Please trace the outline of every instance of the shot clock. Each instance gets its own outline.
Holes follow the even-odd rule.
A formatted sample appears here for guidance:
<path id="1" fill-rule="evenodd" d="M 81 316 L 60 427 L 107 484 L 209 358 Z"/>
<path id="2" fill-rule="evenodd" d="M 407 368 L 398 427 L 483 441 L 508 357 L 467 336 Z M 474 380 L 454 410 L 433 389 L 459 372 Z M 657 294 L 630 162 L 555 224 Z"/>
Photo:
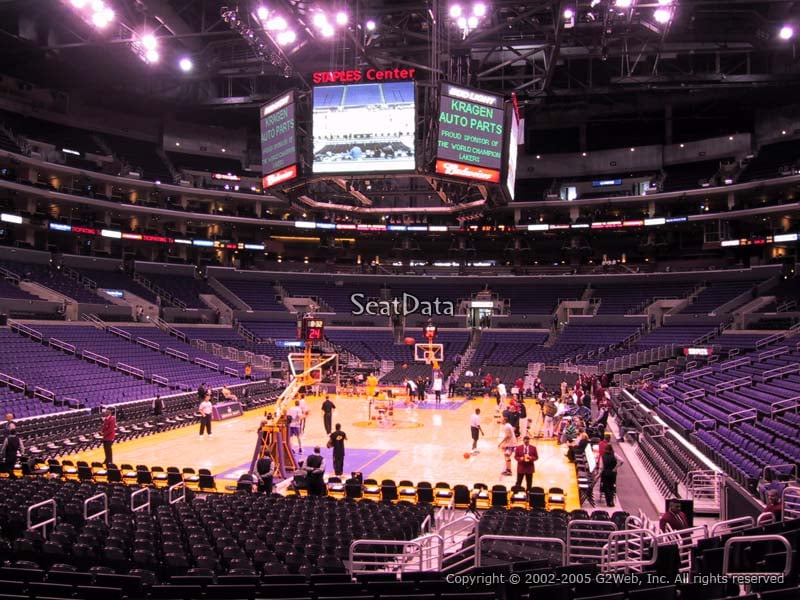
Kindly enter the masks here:
<path id="1" fill-rule="evenodd" d="M 304 316 L 298 323 L 298 339 L 309 342 L 320 341 L 323 339 L 324 327 L 324 321 L 316 317 L 308 316 Z"/>

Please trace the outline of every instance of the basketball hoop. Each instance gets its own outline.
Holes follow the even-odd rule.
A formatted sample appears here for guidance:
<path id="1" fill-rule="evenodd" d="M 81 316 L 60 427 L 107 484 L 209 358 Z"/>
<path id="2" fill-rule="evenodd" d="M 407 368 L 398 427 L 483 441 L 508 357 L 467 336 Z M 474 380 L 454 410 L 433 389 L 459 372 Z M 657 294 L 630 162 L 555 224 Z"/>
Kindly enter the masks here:
<path id="1" fill-rule="evenodd" d="M 434 360 L 441 363 L 444 359 L 443 344 L 439 344 L 435 343 L 431 344 L 425 343 L 416 343 L 414 360 L 418 362 L 423 362 L 427 364 L 432 364 Z"/>

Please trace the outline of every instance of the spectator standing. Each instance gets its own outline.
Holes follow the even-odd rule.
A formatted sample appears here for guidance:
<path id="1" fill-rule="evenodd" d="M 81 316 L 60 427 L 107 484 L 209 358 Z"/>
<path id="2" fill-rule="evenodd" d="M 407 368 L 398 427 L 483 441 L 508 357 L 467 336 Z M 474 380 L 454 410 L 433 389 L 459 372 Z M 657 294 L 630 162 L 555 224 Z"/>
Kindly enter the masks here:
<path id="1" fill-rule="evenodd" d="M 329 436 L 328 447 L 333 449 L 333 454 L 334 472 L 336 476 L 341 477 L 343 473 L 343 469 L 345 453 L 345 446 L 344 442 L 348 439 L 346 433 L 341 430 L 341 424 L 337 423 L 335 426 L 335 431 Z"/>
<path id="2" fill-rule="evenodd" d="M 16 478 L 14 471 L 15 466 L 18 455 L 24 453 L 24 446 L 16 431 L 16 426 L 13 422 L 7 425 L 7 434 L 4 438 L 0 450 L 0 454 L 3 458 L 4 465 L 4 469 L 8 474 L 9 478 L 13 479 Z"/>
<path id="3" fill-rule="evenodd" d="M 271 494 L 273 486 L 273 474 L 274 468 L 272 460 L 269 456 L 264 456 L 257 461 L 256 468 L 256 478 L 258 487 L 258 491 L 267 494 Z"/>
<path id="4" fill-rule="evenodd" d="M 330 435 L 332 430 L 332 414 L 336 407 L 334 403 L 330 399 L 330 398 L 327 394 L 321 408 L 323 413 L 323 422 L 325 431 L 327 435 Z"/>
<path id="5" fill-rule="evenodd" d="M 601 469 L 600 473 L 601 493 L 604 494 L 607 506 L 612 507 L 615 505 L 615 500 L 617 476 L 618 467 L 622 464 L 616 457 L 613 446 L 609 442 L 604 447 L 603 453 L 600 456 Z"/>
<path id="6" fill-rule="evenodd" d="M 103 412 L 104 416 L 101 427 L 101 431 L 102 443 L 104 451 L 104 463 L 106 467 L 113 462 L 113 452 L 112 448 L 116 435 L 116 420 L 111 408 L 107 408 Z"/>
<path id="7" fill-rule="evenodd" d="M 526 484 L 526 490 L 530 490 L 532 486 L 532 478 L 535 471 L 535 461 L 538 460 L 538 453 L 536 447 L 530 444 L 530 438 L 526 435 L 523 439 L 523 444 L 516 447 L 514 454 L 515 459 L 517 462 L 517 469 L 516 486 L 520 486 L 524 477 Z"/>
<path id="8" fill-rule="evenodd" d="M 213 406 L 210 400 L 210 394 L 206 394 L 199 406 L 198 410 L 200 418 L 200 432 L 199 434 L 202 439 L 204 432 L 208 435 L 209 439 L 212 435 L 211 430 L 211 423 L 213 410 Z"/>
<path id="9" fill-rule="evenodd" d="M 164 402 L 158 394 L 153 400 L 152 407 L 152 415 L 155 417 L 159 417 L 163 414 L 164 406 Z"/>

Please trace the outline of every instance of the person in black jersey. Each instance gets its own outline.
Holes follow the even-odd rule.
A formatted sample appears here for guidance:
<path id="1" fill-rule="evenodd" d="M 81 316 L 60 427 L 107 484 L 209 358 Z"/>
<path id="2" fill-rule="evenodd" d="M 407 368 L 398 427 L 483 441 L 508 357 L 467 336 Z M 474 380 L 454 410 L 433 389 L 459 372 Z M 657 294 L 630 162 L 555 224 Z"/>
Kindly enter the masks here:
<path id="1" fill-rule="evenodd" d="M 344 443 L 347 439 L 346 433 L 341 430 L 341 424 L 337 423 L 335 426 L 335 431 L 329 435 L 328 447 L 333 449 L 334 472 L 336 476 L 342 476 L 343 472 L 344 459 L 345 455 L 345 447 Z"/>

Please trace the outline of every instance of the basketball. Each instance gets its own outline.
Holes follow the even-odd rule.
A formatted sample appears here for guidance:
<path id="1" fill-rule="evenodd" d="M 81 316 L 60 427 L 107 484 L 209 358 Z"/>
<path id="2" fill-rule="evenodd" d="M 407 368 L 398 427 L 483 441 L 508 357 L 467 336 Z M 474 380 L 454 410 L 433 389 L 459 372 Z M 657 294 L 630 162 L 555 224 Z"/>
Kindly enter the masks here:
<path id="1" fill-rule="evenodd" d="M 404 340 L 405 344 L 409 345 L 414 345 L 415 343 L 415 338 L 411 337 L 406 337 Z"/>
<path id="2" fill-rule="evenodd" d="M 469 459 L 471 455 L 471 453 L 469 452 L 465 452 L 463 455 L 465 459 Z"/>

